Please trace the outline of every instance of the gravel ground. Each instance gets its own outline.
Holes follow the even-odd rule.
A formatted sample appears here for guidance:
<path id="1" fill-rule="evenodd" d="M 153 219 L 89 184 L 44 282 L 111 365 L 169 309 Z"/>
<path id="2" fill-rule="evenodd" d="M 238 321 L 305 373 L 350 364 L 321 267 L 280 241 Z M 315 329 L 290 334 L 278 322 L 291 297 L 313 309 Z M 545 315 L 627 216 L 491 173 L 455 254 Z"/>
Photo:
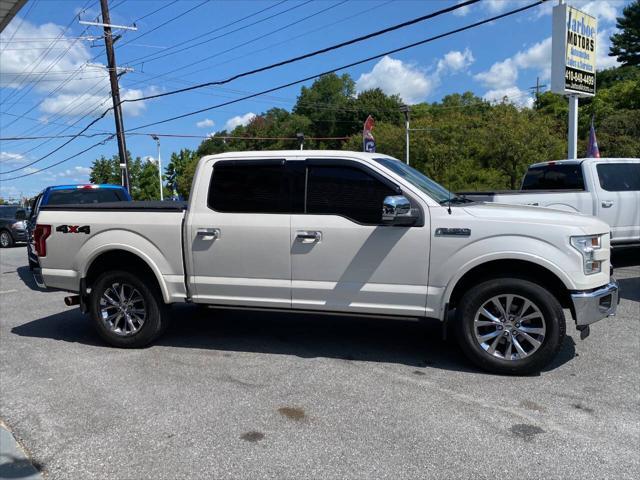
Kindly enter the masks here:
<path id="1" fill-rule="evenodd" d="M 637 251 L 620 252 L 615 258 L 622 296 L 618 316 L 593 325 L 591 336 L 582 342 L 571 321 L 564 346 L 555 363 L 539 376 L 514 378 L 491 375 L 475 370 L 452 342 L 442 342 L 438 325 L 327 316 L 211 310 L 203 311 L 187 306 L 173 308 L 174 323 L 157 345 L 143 350 L 120 350 L 104 346 L 78 309 L 63 306 L 64 293 L 39 291 L 30 277 L 23 246 L 0 251 L 0 419 L 8 425 L 46 477 L 58 479 L 151 478 L 494 478 L 623 479 L 640 477 L 640 405 L 639 386 L 640 256 Z"/>

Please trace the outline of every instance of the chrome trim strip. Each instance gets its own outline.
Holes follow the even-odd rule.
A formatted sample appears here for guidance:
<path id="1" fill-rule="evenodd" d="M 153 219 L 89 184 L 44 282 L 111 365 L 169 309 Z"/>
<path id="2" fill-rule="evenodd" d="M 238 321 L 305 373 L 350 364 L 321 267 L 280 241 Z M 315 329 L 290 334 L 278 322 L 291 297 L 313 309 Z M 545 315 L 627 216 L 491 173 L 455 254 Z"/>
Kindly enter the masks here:
<path id="1" fill-rule="evenodd" d="M 462 236 L 466 237 L 471 235 L 471 229 L 467 228 L 437 228 L 435 232 L 435 236 Z"/>

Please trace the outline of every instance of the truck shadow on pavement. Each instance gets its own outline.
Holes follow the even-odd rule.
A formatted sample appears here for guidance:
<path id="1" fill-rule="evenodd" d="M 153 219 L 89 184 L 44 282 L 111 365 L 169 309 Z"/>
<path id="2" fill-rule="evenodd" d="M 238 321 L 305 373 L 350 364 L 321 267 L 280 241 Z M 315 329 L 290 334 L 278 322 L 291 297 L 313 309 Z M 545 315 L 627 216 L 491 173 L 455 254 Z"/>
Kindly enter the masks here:
<path id="1" fill-rule="evenodd" d="M 35 281 L 32 273 L 28 266 L 22 266 L 18 267 L 16 271 L 20 279 L 30 290 L 39 291 L 48 291 L 47 289 L 38 287 Z"/>
<path id="2" fill-rule="evenodd" d="M 361 361 L 403 364 L 415 368 L 433 368 L 482 374 L 466 358 L 453 339 L 443 341 L 439 322 L 417 322 L 331 315 L 324 315 L 198 308 L 188 304 L 172 307 L 172 323 L 155 345 L 175 348 L 215 350 L 225 352 L 245 352 L 296 356 L 302 358 L 324 357 L 356 362 Z M 36 320 L 14 327 L 10 332 L 20 336 L 52 339 L 98 347 L 107 347 L 94 331 L 87 318 L 76 309 L 66 311 Z M 545 370 L 554 370 L 575 357 L 575 343 L 571 337 L 567 337 L 558 356 Z"/>

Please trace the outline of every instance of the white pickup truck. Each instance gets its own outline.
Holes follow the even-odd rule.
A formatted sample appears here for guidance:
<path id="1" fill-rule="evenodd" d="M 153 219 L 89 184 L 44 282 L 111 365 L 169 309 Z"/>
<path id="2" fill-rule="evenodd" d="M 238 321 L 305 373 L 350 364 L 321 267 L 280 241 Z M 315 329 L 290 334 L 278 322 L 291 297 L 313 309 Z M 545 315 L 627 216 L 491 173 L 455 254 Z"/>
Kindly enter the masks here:
<path id="1" fill-rule="evenodd" d="M 167 326 L 167 304 L 182 302 L 240 308 L 316 311 L 447 321 L 452 317 L 463 351 L 479 366 L 492 372 L 522 374 L 540 370 L 556 356 L 566 334 L 564 308 L 569 309 L 584 337 L 590 324 L 615 314 L 618 302 L 618 286 L 611 276 L 609 226 L 596 218 L 549 209 L 467 202 L 398 160 L 384 155 L 341 151 L 294 151 L 224 153 L 202 158 L 196 171 L 188 206 L 169 202 L 122 202 L 109 204 L 44 206 L 33 235 L 46 286 L 78 293 L 65 299 L 68 305 L 80 304 L 104 340 L 117 347 L 141 347 L 153 342 Z"/>
<path id="2" fill-rule="evenodd" d="M 612 246 L 640 246 L 640 158 L 588 158 L 586 159 L 550 161 L 531 165 L 523 178 L 521 190 L 515 191 L 475 192 L 459 192 L 470 200 L 512 204 L 539 206 L 596 216 L 610 225 L 612 237 L 611 242 Z"/>

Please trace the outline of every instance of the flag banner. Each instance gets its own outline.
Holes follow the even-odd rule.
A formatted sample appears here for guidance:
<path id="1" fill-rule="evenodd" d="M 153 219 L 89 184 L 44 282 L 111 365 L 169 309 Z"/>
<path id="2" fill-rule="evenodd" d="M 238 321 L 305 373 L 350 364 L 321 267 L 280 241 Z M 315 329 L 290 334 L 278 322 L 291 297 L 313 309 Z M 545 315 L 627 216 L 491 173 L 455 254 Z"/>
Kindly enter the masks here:
<path id="1" fill-rule="evenodd" d="M 591 121 L 589 138 L 589 142 L 587 152 L 587 158 L 600 158 L 599 148 L 598 147 L 595 130 L 594 126 L 593 117 L 592 117 Z"/>
<path id="2" fill-rule="evenodd" d="M 364 124 L 363 133 L 363 151 L 372 153 L 376 151 L 375 140 L 372 133 L 375 123 L 373 118 L 370 114 L 366 120 Z"/>

